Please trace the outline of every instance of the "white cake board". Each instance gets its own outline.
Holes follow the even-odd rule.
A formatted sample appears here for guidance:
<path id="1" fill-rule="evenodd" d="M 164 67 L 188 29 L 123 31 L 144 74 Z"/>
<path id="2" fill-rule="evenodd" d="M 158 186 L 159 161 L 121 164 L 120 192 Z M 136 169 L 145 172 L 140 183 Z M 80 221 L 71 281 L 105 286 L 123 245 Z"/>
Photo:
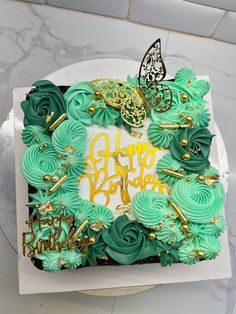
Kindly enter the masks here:
<path id="1" fill-rule="evenodd" d="M 77 291 L 120 288 L 141 287 L 150 286 L 170 283 L 189 282 L 203 280 L 227 278 L 231 277 L 231 270 L 227 230 L 220 238 L 222 248 L 220 254 L 215 260 L 209 261 L 204 261 L 192 266 L 181 264 L 174 264 L 170 267 L 161 267 L 160 264 L 152 264 L 121 266 L 106 266 L 88 267 L 77 270 L 65 270 L 54 273 L 49 273 L 41 271 L 34 267 L 30 260 L 22 255 L 21 239 L 21 235 L 26 229 L 25 221 L 28 219 L 28 209 L 25 205 L 28 201 L 27 184 L 21 173 L 20 166 L 21 157 L 25 150 L 25 146 L 21 140 L 21 136 L 23 113 L 20 107 L 20 103 L 25 97 L 30 88 L 17 88 L 13 90 L 14 100 L 15 151 L 17 220 L 18 252 L 18 262 L 19 290 L 20 294 L 51 293 L 56 292 Z M 47 77 L 57 85 L 70 85 L 78 81 L 95 79 L 101 77 L 119 78 L 125 80 L 128 74 L 138 74 L 139 62 L 119 59 L 98 59 L 78 63 L 55 72 Z M 211 161 L 212 165 L 219 168 L 217 144 L 214 138 L 212 148 Z M 209 102 L 209 108 L 213 119 L 211 96 L 209 92 L 206 98 Z M 211 133 L 215 134 L 214 122 L 210 124 Z M 208 77 L 204 76 L 198 78 L 208 79 Z"/>

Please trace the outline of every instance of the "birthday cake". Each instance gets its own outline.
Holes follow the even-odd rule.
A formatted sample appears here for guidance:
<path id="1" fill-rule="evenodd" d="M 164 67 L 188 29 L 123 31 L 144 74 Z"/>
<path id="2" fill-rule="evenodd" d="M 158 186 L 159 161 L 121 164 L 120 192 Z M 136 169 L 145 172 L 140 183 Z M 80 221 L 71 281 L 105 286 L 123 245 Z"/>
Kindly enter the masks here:
<path id="1" fill-rule="evenodd" d="M 225 221 L 221 213 L 224 207 L 225 195 L 217 169 L 212 166 L 209 158 L 213 136 L 208 127 L 211 118 L 205 98 L 210 88 L 208 81 L 198 79 L 190 69 L 181 68 L 172 80 L 165 80 L 166 71 L 161 55 L 161 47 L 159 38 L 147 51 L 141 63 L 138 75 L 133 77 L 129 76 L 126 81 L 106 78 L 97 78 L 95 73 L 94 80 L 78 82 L 71 86 L 57 86 L 47 80 L 37 81 L 21 105 L 24 115 L 24 128 L 22 132 L 22 140 L 26 146 L 21 163 L 22 174 L 28 183 L 29 203 L 29 218 L 26 222 L 28 228 L 22 235 L 23 255 L 30 258 L 36 267 L 49 272 L 53 272 L 68 268 L 77 268 L 100 265 L 122 265 L 150 263 L 159 263 L 163 266 L 179 263 L 192 265 L 203 260 L 215 259 L 220 252 L 220 243 L 219 238 L 225 227 Z"/>

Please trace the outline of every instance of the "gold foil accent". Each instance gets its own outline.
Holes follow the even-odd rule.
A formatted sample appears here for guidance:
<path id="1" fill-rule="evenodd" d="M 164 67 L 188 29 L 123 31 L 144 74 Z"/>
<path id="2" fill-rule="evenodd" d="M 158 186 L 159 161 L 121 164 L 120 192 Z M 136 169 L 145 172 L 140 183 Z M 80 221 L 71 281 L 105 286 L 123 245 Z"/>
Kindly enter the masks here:
<path id="1" fill-rule="evenodd" d="M 98 221 L 95 222 L 90 225 L 90 228 L 96 232 L 97 232 L 105 228 L 107 228 L 102 222 Z"/>
<path id="2" fill-rule="evenodd" d="M 87 225 L 89 222 L 87 219 L 83 221 L 83 222 L 77 229 L 74 233 L 71 239 L 73 240 L 71 241 L 75 240 L 73 241 L 77 240 L 78 235 L 80 234 Z"/>
<path id="3" fill-rule="evenodd" d="M 138 138 L 141 138 L 143 135 L 143 133 L 134 131 L 132 131 L 131 134 L 131 136 Z"/>
<path id="4" fill-rule="evenodd" d="M 57 190 L 66 179 L 67 179 L 68 175 L 63 175 L 49 190 L 49 194 L 51 194 Z"/>
<path id="5" fill-rule="evenodd" d="M 171 205 L 177 215 L 183 224 L 186 225 L 188 224 L 187 220 L 185 216 L 174 202 L 170 202 Z"/>
<path id="6" fill-rule="evenodd" d="M 52 112 L 48 115 L 47 116 L 45 120 L 45 126 L 50 122 L 52 118 L 55 113 L 56 112 Z"/>
<path id="7" fill-rule="evenodd" d="M 207 176 L 199 175 L 197 178 L 199 182 L 200 182 L 204 183 L 210 186 L 214 184 L 219 183 L 219 175 L 211 176 Z"/>
<path id="8" fill-rule="evenodd" d="M 67 114 L 65 113 L 63 113 L 58 119 L 54 121 L 52 125 L 50 125 L 49 130 L 50 131 L 52 131 L 56 129 L 56 127 L 59 127 L 57 126 L 67 118 Z"/>
<path id="9" fill-rule="evenodd" d="M 182 173 L 174 171 L 170 169 L 163 168 L 161 171 L 163 173 L 168 174 L 177 178 L 185 178 L 185 175 Z"/>
<path id="10" fill-rule="evenodd" d="M 191 125 L 187 124 L 159 124 L 158 127 L 161 128 L 187 128 Z"/>

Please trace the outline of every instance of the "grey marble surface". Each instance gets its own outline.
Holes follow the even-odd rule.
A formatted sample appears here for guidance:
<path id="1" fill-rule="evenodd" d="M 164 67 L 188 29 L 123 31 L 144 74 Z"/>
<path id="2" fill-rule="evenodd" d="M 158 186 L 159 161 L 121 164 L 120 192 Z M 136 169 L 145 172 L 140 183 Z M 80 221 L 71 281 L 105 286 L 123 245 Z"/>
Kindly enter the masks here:
<path id="1" fill-rule="evenodd" d="M 18 297 L 17 276 L 17 256 L 2 233 L 0 235 L 0 312 L 8 314 L 15 313 L 27 313 L 31 311 L 35 313 L 69 313 L 162 313 L 202 313 L 227 314 L 236 313 L 235 301 L 236 293 L 236 262 L 235 258 L 236 240 L 236 224 L 235 203 L 236 173 L 234 136 L 236 129 L 235 124 L 236 108 L 236 46 L 208 39 L 171 32 L 165 30 L 134 24 L 124 20 L 120 20 L 43 6 L 34 5 L 6 0 L 0 0 L 0 124 L 4 121 L 12 105 L 12 87 L 29 86 L 35 81 L 55 70 L 66 65 L 90 58 L 105 56 L 116 56 L 133 59 L 140 60 L 146 48 L 158 37 L 162 38 L 163 51 L 168 72 L 172 75 L 180 66 L 189 66 L 199 74 L 209 74 L 211 81 L 216 121 L 222 133 L 228 153 L 230 170 L 230 181 L 226 212 L 229 225 L 229 234 L 233 271 L 233 278 L 227 281 L 223 280 L 161 286 L 141 294 L 131 296 L 114 298 L 85 296 L 77 293 L 73 293 L 27 296 Z"/>

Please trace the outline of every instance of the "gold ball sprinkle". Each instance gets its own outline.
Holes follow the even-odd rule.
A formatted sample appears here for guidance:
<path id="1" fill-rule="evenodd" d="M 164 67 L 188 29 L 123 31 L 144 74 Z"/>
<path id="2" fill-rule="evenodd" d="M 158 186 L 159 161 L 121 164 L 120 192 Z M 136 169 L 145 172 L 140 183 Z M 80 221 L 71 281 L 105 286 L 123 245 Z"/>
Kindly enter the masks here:
<path id="1" fill-rule="evenodd" d="M 188 124 L 192 123 L 193 121 L 193 120 L 192 116 L 188 116 L 185 118 L 185 122 Z"/>
<path id="2" fill-rule="evenodd" d="M 187 232 L 188 230 L 188 225 L 187 224 L 183 224 L 181 228 L 183 232 Z"/>
<path id="3" fill-rule="evenodd" d="M 156 237 L 155 233 L 149 233 L 148 237 L 149 237 L 150 240 L 154 240 Z"/>
<path id="4" fill-rule="evenodd" d="M 199 181 L 203 182 L 205 178 L 203 175 L 200 175 L 197 177 Z"/>
<path id="5" fill-rule="evenodd" d="M 51 181 L 52 179 L 53 178 L 49 175 L 45 175 L 44 177 L 44 181 L 47 182 Z"/>
<path id="6" fill-rule="evenodd" d="M 90 114 L 94 114 L 96 110 L 96 106 L 94 105 L 92 105 L 88 110 L 88 111 Z"/>
<path id="7" fill-rule="evenodd" d="M 89 238 L 89 244 L 92 245 L 96 243 L 96 238 L 93 236 Z"/>
<path id="8" fill-rule="evenodd" d="M 184 113 L 180 113 L 179 116 L 180 118 L 184 118 L 185 116 L 185 114 Z"/>
<path id="9" fill-rule="evenodd" d="M 188 161 L 191 159 L 190 153 L 187 152 L 183 154 L 182 157 L 183 160 Z"/>
<path id="10" fill-rule="evenodd" d="M 188 144 L 188 140 L 186 138 L 182 138 L 184 139 L 181 139 L 180 144 L 181 146 L 186 147 Z"/>
<path id="11" fill-rule="evenodd" d="M 204 259 L 205 255 L 203 251 L 198 251 L 197 254 L 199 259 Z"/>
<path id="12" fill-rule="evenodd" d="M 181 93 L 181 100 L 184 102 L 188 101 L 189 97 L 189 95 L 184 93 Z"/>

